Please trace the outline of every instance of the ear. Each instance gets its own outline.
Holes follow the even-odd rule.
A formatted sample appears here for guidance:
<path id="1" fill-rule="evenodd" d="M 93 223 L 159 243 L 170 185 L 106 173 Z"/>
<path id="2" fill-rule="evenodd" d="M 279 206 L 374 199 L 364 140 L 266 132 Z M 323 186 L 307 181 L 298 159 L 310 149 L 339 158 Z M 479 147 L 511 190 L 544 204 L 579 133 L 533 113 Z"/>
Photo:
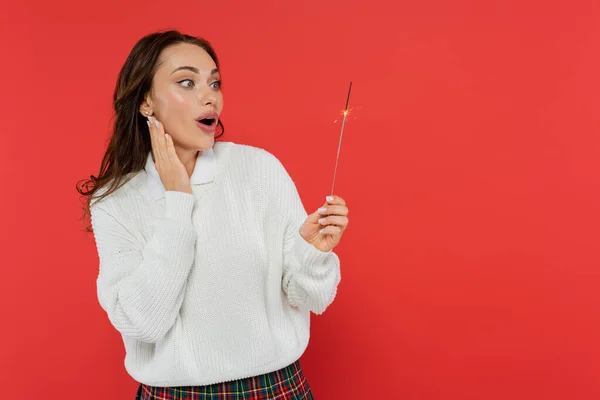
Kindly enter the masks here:
<path id="1" fill-rule="evenodd" d="M 145 117 L 147 117 L 153 115 L 152 102 L 147 96 L 141 104 L 140 103 L 139 112 Z"/>

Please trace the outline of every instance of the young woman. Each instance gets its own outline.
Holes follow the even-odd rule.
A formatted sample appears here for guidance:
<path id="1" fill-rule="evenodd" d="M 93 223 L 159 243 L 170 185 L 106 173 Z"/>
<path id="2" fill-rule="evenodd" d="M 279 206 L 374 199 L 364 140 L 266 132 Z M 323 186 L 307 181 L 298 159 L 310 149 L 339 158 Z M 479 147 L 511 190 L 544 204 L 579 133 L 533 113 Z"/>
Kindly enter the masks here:
<path id="1" fill-rule="evenodd" d="M 340 279 L 340 262 L 334 250 L 348 224 L 348 208 L 343 198 L 328 195 L 322 207 L 307 216 L 293 181 L 277 158 L 262 148 L 214 140 L 223 134 L 223 125 L 219 117 L 223 107 L 218 58 L 207 41 L 172 31 L 150 34 L 137 42 L 121 70 L 114 95 L 115 128 L 97 176 L 92 176 L 78 190 L 85 198 L 99 255 L 98 298 L 112 325 L 121 333 L 126 351 L 125 366 L 128 373 L 140 384 L 136 399 L 313 399 L 299 361 L 309 342 L 310 312 L 321 315 L 334 299 Z"/>

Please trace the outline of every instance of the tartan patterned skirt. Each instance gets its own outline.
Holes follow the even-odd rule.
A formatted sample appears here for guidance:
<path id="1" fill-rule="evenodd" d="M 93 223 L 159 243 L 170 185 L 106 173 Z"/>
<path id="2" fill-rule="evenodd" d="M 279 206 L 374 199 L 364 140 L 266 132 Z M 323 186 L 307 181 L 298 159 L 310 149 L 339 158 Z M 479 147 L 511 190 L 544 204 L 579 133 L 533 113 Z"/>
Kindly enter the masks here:
<path id="1" fill-rule="evenodd" d="M 140 384 L 135 400 L 314 400 L 311 391 L 298 360 L 290 365 L 279 370 L 258 376 L 227 382 L 201 386 L 157 387 Z"/>

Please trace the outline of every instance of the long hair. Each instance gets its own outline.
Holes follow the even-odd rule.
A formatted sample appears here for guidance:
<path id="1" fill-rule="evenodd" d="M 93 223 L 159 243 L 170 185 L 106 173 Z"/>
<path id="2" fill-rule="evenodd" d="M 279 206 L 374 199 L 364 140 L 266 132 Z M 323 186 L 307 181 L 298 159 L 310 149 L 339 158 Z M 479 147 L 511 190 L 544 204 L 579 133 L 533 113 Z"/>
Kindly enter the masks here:
<path id="1" fill-rule="evenodd" d="M 212 46 L 207 40 L 183 34 L 175 30 L 169 30 L 150 34 L 141 38 L 134 46 L 119 73 L 113 97 L 113 104 L 115 115 L 112 135 L 101 163 L 98 176 L 91 175 L 89 179 L 80 180 L 76 186 L 77 191 L 81 194 L 85 218 L 90 216 L 90 208 L 92 204 L 92 198 L 96 202 L 111 194 L 127 182 L 125 177 L 144 168 L 148 154 L 151 150 L 151 142 L 146 120 L 139 112 L 139 108 L 152 86 L 153 77 L 158 67 L 158 62 L 161 52 L 169 46 L 184 43 L 197 45 L 208 53 L 219 69 L 218 58 Z M 216 140 L 224 134 L 224 126 L 219 118 Z M 84 228 L 88 232 L 92 232 L 91 223 Z M 94 196 L 102 188 L 101 194 Z"/>

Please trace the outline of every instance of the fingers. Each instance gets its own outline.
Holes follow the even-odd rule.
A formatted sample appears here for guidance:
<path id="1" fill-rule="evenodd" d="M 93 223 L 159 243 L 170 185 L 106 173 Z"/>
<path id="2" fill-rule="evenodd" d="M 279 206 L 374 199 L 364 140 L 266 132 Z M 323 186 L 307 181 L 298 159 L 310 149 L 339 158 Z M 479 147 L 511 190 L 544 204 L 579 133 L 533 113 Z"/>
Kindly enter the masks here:
<path id="1" fill-rule="evenodd" d="M 332 215 L 337 215 L 345 217 L 348 215 L 349 211 L 345 201 L 341 198 L 337 196 L 327 196 L 327 202 L 323 206 L 313 213 L 307 216 L 307 221 L 313 223 L 318 223 L 319 219 Z"/>
<path id="2" fill-rule="evenodd" d="M 349 212 L 348 208 L 344 205 L 332 205 L 326 204 L 326 205 L 318 209 L 318 213 L 323 216 L 334 215 L 347 216 Z"/>
<path id="3" fill-rule="evenodd" d="M 159 144 L 157 128 L 153 117 L 149 116 L 147 119 L 147 123 L 151 140 L 152 148 L 154 159 L 155 164 L 158 164 L 160 159 L 162 158 L 160 153 L 160 144 Z"/>
<path id="4" fill-rule="evenodd" d="M 148 123 L 152 144 L 155 160 L 155 164 L 161 164 L 165 162 L 168 158 L 167 149 L 167 143 L 163 126 L 155 117 L 150 116 L 148 119 Z"/>
<path id="5" fill-rule="evenodd" d="M 329 225 L 320 230 L 320 233 L 326 235 L 340 236 L 342 234 L 342 230 L 339 226 L 333 225 Z"/>
<path id="6" fill-rule="evenodd" d="M 147 121 L 146 121 L 148 126 L 149 134 L 151 142 L 152 151 L 155 161 L 157 157 L 156 150 L 157 145 L 155 136 L 154 131 L 152 128 L 152 123 L 150 117 L 146 117 Z"/>
<path id="7" fill-rule="evenodd" d="M 166 140 L 165 133 L 163 127 L 163 126 L 157 119 L 152 117 L 155 127 L 156 136 L 158 140 L 160 154 L 163 159 L 163 160 L 167 158 L 166 155 Z"/>
<path id="8" fill-rule="evenodd" d="M 345 206 L 346 204 L 346 202 L 342 198 L 338 196 L 333 195 L 331 196 L 327 196 L 326 199 L 327 200 L 326 204 L 336 205 L 340 205 Z"/>
<path id="9" fill-rule="evenodd" d="M 338 226 L 340 229 L 340 231 L 344 231 L 349 223 L 349 219 L 347 217 L 334 215 L 335 216 L 324 217 L 319 219 L 318 222 L 321 225 L 325 227 L 330 226 Z"/>
<path id="10" fill-rule="evenodd" d="M 165 133 L 166 140 L 167 154 L 172 161 L 173 159 L 173 157 L 178 157 L 175 150 L 173 140 L 170 134 Z"/>

